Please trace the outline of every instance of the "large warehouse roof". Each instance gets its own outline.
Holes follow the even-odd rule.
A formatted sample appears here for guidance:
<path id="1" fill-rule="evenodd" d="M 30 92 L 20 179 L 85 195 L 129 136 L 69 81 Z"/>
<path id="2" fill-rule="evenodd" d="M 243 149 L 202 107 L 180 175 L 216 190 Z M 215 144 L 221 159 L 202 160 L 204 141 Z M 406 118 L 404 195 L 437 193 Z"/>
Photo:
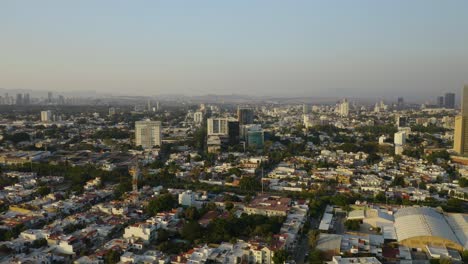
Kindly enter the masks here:
<path id="1" fill-rule="evenodd" d="M 468 215 L 466 214 L 449 214 L 446 218 L 449 224 L 460 242 L 460 243 L 464 248 L 468 249 Z"/>
<path id="2" fill-rule="evenodd" d="M 395 215 L 395 225 L 398 241 L 400 241 L 414 237 L 429 236 L 439 237 L 456 243 L 461 244 L 454 233 L 452 229 L 443 215 L 432 208 L 426 207 L 410 207 L 399 209 Z"/>

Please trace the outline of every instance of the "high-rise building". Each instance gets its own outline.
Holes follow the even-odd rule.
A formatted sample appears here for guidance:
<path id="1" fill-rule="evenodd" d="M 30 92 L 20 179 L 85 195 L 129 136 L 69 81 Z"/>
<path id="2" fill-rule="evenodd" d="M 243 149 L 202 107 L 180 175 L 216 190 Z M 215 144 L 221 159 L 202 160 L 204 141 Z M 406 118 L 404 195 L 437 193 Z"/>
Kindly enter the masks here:
<path id="1" fill-rule="evenodd" d="M 25 105 L 29 105 L 30 103 L 30 95 L 29 93 L 25 93 L 23 99 L 23 104 Z"/>
<path id="2" fill-rule="evenodd" d="M 161 109 L 160 110 L 161 105 L 160 107 L 160 103 L 158 100 L 156 103 L 155 109 L 156 107 L 156 111 L 160 111 Z"/>
<path id="3" fill-rule="evenodd" d="M 48 103 L 52 103 L 53 99 L 53 96 L 52 92 L 48 92 L 48 97 L 47 101 Z"/>
<path id="4" fill-rule="evenodd" d="M 135 142 L 137 146 L 141 146 L 146 149 L 152 148 L 156 146 L 161 146 L 162 141 L 161 134 L 161 130 L 162 130 L 160 121 L 154 121 L 147 120 L 143 121 L 139 121 L 135 122 Z"/>
<path id="5" fill-rule="evenodd" d="M 264 144 L 264 131 L 261 127 L 260 125 L 249 125 L 251 126 L 247 126 L 246 137 L 247 144 L 249 147 L 253 147 L 257 149 L 263 148 Z"/>
<path id="6" fill-rule="evenodd" d="M 228 130 L 229 144 L 234 145 L 239 143 L 240 129 L 239 123 L 237 120 L 233 119 L 228 121 Z"/>
<path id="7" fill-rule="evenodd" d="M 194 113 L 194 123 L 199 124 L 203 123 L 203 112 L 199 111 L 198 111 Z"/>
<path id="8" fill-rule="evenodd" d="M 237 113 L 238 117 L 239 124 L 241 125 L 252 124 L 254 120 L 254 116 L 253 109 L 244 107 L 238 107 Z"/>
<path id="9" fill-rule="evenodd" d="M 49 110 L 45 111 L 41 111 L 41 121 L 44 122 L 48 122 L 52 121 L 52 112 Z"/>
<path id="10" fill-rule="evenodd" d="M 307 104 L 303 104 L 303 114 L 306 115 L 310 113 L 310 106 Z"/>
<path id="11" fill-rule="evenodd" d="M 305 128 L 309 128 L 313 126 L 314 125 L 314 121 L 312 117 L 312 115 L 308 115 L 310 114 L 307 115 L 303 115 L 303 126 L 304 124 Z"/>
<path id="12" fill-rule="evenodd" d="M 148 112 L 152 111 L 152 104 L 151 100 L 147 100 L 147 110 Z"/>
<path id="13" fill-rule="evenodd" d="M 207 132 L 208 136 L 228 136 L 229 132 L 229 128 L 228 125 L 229 119 L 227 118 L 208 118 L 207 121 Z"/>
<path id="14" fill-rule="evenodd" d="M 399 106 L 403 106 L 404 104 L 404 98 L 402 97 L 398 97 L 397 101 L 397 105 Z"/>
<path id="15" fill-rule="evenodd" d="M 468 85 L 465 85 L 462 92 L 461 109 L 461 115 L 456 116 L 455 120 L 454 143 L 454 151 L 460 155 L 464 155 L 468 154 Z"/>
<path id="16" fill-rule="evenodd" d="M 445 107 L 450 109 L 454 109 L 455 107 L 455 94 L 453 93 L 447 93 L 445 94 L 444 103 Z M 468 105 L 467 106 L 468 108 Z"/>
<path id="17" fill-rule="evenodd" d="M 408 126 L 408 118 L 405 116 L 398 115 L 396 119 L 396 123 L 397 127 L 404 127 Z"/>
<path id="18" fill-rule="evenodd" d="M 407 135 L 405 131 L 399 131 L 394 134 L 394 144 L 397 146 L 401 146 L 405 145 L 406 141 L 406 135 Z"/>
<path id="19" fill-rule="evenodd" d="M 439 96 L 437 99 L 437 105 L 438 107 L 442 107 L 446 106 L 444 104 L 444 96 Z"/>
<path id="20" fill-rule="evenodd" d="M 22 105 L 23 103 L 23 94 L 19 93 L 16 95 L 16 105 Z"/>
<path id="21" fill-rule="evenodd" d="M 58 104 L 60 105 L 64 105 L 65 103 L 65 99 L 63 95 L 59 95 L 58 100 Z"/>
<path id="22" fill-rule="evenodd" d="M 340 116 L 345 117 L 349 115 L 349 103 L 347 99 L 344 99 L 339 105 L 339 112 Z"/>

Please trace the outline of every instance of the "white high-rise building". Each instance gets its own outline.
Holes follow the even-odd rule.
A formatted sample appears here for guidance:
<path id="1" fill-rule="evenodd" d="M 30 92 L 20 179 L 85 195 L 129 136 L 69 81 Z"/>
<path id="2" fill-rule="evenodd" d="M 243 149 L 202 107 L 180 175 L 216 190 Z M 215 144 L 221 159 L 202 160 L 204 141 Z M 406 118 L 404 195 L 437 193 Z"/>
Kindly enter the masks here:
<path id="1" fill-rule="evenodd" d="M 406 141 L 406 135 L 407 135 L 405 131 L 399 131 L 394 134 L 394 144 L 397 146 L 401 146 L 405 145 Z"/>
<path id="2" fill-rule="evenodd" d="M 380 112 L 384 112 L 388 110 L 388 106 L 385 104 L 383 100 L 379 101 L 381 102 L 376 103 L 374 108 L 374 112 L 378 113 Z"/>
<path id="3" fill-rule="evenodd" d="M 195 202 L 195 193 L 190 190 L 188 190 L 181 193 L 178 195 L 178 199 L 180 205 L 191 207 L 189 206 L 194 206 Z"/>
<path id="4" fill-rule="evenodd" d="M 137 146 L 141 146 L 146 149 L 151 148 L 155 146 L 161 146 L 161 121 L 153 121 L 147 120 L 145 121 L 139 121 L 135 122 L 135 141 Z"/>
<path id="5" fill-rule="evenodd" d="M 203 121 L 203 112 L 199 111 L 195 112 L 193 117 L 194 119 L 194 123 L 199 124 L 201 124 Z"/>
<path id="6" fill-rule="evenodd" d="M 303 104 L 303 114 L 306 115 L 310 113 L 310 106 L 307 104 Z"/>
<path id="7" fill-rule="evenodd" d="M 339 108 L 339 112 L 340 116 L 345 117 L 349 115 L 349 101 L 348 103 L 347 99 L 345 99 L 340 103 Z"/>
<path id="8" fill-rule="evenodd" d="M 305 127 L 305 128 L 309 128 L 313 126 L 313 120 L 312 115 L 303 115 L 303 123 Z"/>
<path id="9" fill-rule="evenodd" d="M 41 121 L 44 122 L 51 122 L 52 120 L 52 112 L 49 110 L 45 111 L 41 111 Z"/>
<path id="10" fill-rule="evenodd" d="M 210 136 L 216 135 L 217 136 L 228 136 L 229 130 L 228 124 L 230 119 L 226 118 L 210 118 L 208 119 L 207 120 L 207 134 Z"/>

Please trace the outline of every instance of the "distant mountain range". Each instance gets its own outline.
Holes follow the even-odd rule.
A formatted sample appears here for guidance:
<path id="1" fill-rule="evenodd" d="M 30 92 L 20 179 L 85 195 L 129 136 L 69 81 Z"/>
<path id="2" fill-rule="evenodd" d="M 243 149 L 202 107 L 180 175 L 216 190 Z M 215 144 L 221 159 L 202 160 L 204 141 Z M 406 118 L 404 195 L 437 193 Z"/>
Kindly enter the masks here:
<path id="1" fill-rule="evenodd" d="M 193 96 L 189 96 L 181 94 L 166 94 L 146 96 L 136 95 L 124 95 L 123 93 L 113 94 L 106 92 L 99 92 L 91 90 L 69 91 L 60 92 L 51 90 L 54 97 L 61 95 L 68 97 L 95 98 L 112 98 L 122 100 L 146 100 L 148 99 L 166 101 L 189 101 L 195 103 L 230 103 L 234 104 L 251 103 L 267 103 L 298 104 L 302 103 L 313 104 L 334 104 L 344 98 L 340 97 L 331 97 L 309 96 L 302 97 L 296 96 L 292 97 L 270 96 L 258 96 L 234 94 L 210 94 Z M 42 98 L 47 97 L 49 91 L 43 90 L 21 89 L 12 89 L 0 88 L 0 95 L 2 96 L 7 92 L 10 96 L 14 96 L 18 93 L 29 93 L 31 97 Z M 381 98 L 348 97 L 349 102 L 356 102 L 362 104 L 373 104 L 382 99 Z M 388 98 L 385 102 L 390 103 L 396 102 L 396 98 Z"/>

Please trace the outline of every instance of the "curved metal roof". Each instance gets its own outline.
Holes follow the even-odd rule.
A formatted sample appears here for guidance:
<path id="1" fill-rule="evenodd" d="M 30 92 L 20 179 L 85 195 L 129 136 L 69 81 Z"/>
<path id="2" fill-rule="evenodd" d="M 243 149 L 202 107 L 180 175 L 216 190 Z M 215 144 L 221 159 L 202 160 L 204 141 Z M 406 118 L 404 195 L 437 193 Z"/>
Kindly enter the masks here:
<path id="1" fill-rule="evenodd" d="M 395 228 L 397 235 L 398 241 L 420 236 L 433 236 L 443 238 L 454 242 L 460 244 L 452 229 L 447 222 L 445 218 L 442 214 L 431 208 L 427 207 L 409 207 L 405 208 L 399 209 L 395 215 Z"/>

